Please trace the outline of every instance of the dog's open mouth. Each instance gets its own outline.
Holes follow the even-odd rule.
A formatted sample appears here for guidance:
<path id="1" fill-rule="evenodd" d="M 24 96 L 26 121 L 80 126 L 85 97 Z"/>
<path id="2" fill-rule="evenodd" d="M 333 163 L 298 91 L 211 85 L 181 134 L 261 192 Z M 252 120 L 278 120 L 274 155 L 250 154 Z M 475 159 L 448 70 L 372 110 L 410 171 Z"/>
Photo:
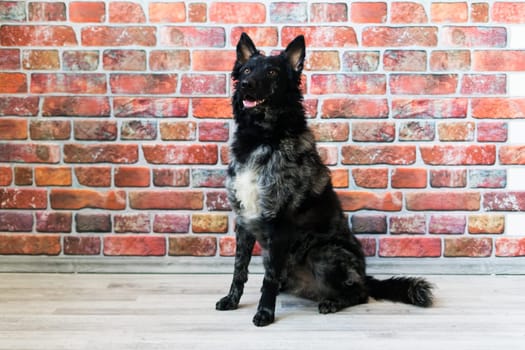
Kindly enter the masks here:
<path id="1" fill-rule="evenodd" d="M 245 96 L 245 97 L 242 102 L 243 102 L 244 109 L 245 108 L 254 108 L 259 105 L 266 101 L 264 99 L 258 100 L 254 98 L 251 96 Z"/>

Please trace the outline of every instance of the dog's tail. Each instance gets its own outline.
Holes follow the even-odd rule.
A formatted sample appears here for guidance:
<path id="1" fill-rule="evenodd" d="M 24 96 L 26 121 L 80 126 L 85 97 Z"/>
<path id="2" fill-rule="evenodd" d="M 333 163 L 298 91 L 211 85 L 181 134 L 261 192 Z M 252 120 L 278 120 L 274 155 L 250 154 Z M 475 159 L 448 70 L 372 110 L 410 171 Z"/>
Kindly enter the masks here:
<path id="1" fill-rule="evenodd" d="M 422 307 L 429 307 L 433 304 L 432 284 L 422 278 L 406 277 L 395 277 L 384 280 L 379 280 L 369 276 L 367 276 L 367 283 L 366 283 L 369 293 L 369 295 L 375 299 L 383 299 L 398 302 L 402 302 L 407 304 L 411 304 Z"/>

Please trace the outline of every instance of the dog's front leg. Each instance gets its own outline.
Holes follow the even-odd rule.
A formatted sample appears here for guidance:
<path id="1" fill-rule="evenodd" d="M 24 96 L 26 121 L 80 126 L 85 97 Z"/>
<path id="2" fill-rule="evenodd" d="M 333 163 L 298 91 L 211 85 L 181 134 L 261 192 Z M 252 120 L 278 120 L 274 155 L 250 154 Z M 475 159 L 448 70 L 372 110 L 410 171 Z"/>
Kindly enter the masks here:
<path id="1" fill-rule="evenodd" d="M 244 289 L 244 286 L 248 279 L 248 268 L 255 242 L 255 236 L 244 229 L 244 227 L 238 223 L 236 231 L 236 252 L 233 277 L 229 293 L 216 303 L 216 310 L 232 310 L 237 308 Z"/>

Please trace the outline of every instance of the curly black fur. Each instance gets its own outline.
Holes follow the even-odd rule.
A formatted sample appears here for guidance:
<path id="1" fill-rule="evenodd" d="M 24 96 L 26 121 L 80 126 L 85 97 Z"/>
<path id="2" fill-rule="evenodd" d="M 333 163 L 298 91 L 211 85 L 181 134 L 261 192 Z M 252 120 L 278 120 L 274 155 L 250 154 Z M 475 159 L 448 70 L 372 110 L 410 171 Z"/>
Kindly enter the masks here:
<path id="1" fill-rule="evenodd" d="M 273 56 L 262 55 L 247 35 L 243 33 L 237 46 L 237 57 L 232 74 L 236 84 L 232 100 L 235 121 L 237 125 L 232 145 L 227 184 L 229 200 L 236 214 L 236 238 L 237 246 L 233 279 L 229 294 L 216 303 L 217 310 L 229 310 L 237 308 L 248 276 L 248 267 L 255 241 L 262 246 L 265 272 L 258 309 L 253 321 L 258 327 L 273 323 L 277 293 L 281 290 L 318 301 L 320 313 L 331 313 L 350 306 L 367 302 L 369 296 L 427 307 L 432 303 L 431 285 L 424 280 L 406 277 L 381 281 L 366 276 L 364 255 L 360 243 L 351 232 L 337 196 L 333 189 L 328 168 L 323 164 L 317 151 L 313 135 L 307 126 L 300 88 L 301 75 L 305 54 L 304 38 L 300 36 L 293 40 L 281 54 Z"/>

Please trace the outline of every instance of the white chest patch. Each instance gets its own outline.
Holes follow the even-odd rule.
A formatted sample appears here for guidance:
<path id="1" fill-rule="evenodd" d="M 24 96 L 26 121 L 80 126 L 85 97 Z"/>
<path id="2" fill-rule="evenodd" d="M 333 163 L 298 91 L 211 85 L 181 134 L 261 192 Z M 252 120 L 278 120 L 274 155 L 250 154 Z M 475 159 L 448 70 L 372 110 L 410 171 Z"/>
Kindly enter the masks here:
<path id="1" fill-rule="evenodd" d="M 242 215 L 247 218 L 254 218 L 259 216 L 261 212 L 259 204 L 260 190 L 257 181 L 258 175 L 253 169 L 246 169 L 237 174 L 233 185 L 237 198 L 241 204 Z"/>

